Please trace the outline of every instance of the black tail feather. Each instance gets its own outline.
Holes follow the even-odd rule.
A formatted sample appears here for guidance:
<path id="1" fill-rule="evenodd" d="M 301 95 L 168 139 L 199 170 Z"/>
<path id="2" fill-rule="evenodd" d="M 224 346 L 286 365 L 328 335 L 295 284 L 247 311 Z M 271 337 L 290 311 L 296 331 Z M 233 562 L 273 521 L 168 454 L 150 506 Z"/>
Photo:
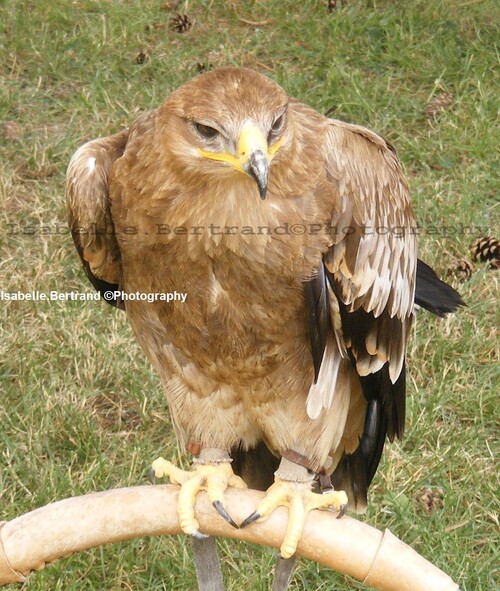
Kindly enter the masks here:
<path id="1" fill-rule="evenodd" d="M 438 316 L 442 318 L 445 314 L 455 312 L 459 306 L 464 306 L 466 305 L 458 292 L 446 283 L 440 280 L 432 268 L 419 259 L 417 261 L 415 303 Z"/>

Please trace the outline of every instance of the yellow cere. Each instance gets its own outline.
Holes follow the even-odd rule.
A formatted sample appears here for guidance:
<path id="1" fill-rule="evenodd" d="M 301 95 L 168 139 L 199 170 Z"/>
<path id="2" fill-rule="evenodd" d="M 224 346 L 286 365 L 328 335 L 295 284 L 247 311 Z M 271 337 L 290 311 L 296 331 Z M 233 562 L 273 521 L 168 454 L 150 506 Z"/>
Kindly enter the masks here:
<path id="1" fill-rule="evenodd" d="M 241 172 L 245 172 L 240 163 L 239 159 L 235 158 L 232 154 L 225 152 L 220 153 L 212 152 L 205 151 L 197 147 L 197 153 L 201 156 L 213 160 L 227 162 L 237 170 Z"/>
<path id="2" fill-rule="evenodd" d="M 271 157 L 270 160 L 272 160 L 272 158 L 281 145 L 282 143 L 282 138 L 280 138 L 269 148 L 268 152 Z"/>
<path id="3" fill-rule="evenodd" d="M 281 138 L 268 149 L 267 142 L 260 129 L 254 124 L 243 129 L 238 140 L 237 149 L 238 158 L 227 152 L 210 152 L 198 148 L 197 153 L 201 156 L 213 160 L 226 162 L 240 172 L 246 172 L 244 166 L 251 154 L 257 150 L 261 150 L 271 162 L 273 156 L 281 145 Z"/>
<path id="4" fill-rule="evenodd" d="M 239 158 L 239 160 L 245 162 L 254 151 L 261 150 L 267 157 L 267 142 L 259 127 L 252 125 L 244 128 L 242 131 L 238 140 L 237 151 Z"/>

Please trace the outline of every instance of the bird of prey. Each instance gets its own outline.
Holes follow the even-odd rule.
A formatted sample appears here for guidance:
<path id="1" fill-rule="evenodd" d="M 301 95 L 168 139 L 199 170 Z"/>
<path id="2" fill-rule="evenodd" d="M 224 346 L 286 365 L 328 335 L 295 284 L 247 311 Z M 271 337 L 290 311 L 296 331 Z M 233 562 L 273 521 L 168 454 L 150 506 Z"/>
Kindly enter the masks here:
<path id="1" fill-rule="evenodd" d="M 392 145 L 366 128 L 327 118 L 290 96 L 274 81 L 246 68 L 224 68 L 201 74 L 171 93 L 159 108 L 143 114 L 127 130 L 86 143 L 72 156 L 67 175 L 68 216 L 74 240 L 88 278 L 115 306 L 124 308 L 136 337 L 161 379 L 177 436 L 195 457 L 192 471 L 182 471 L 161 458 L 153 463 L 154 472 L 181 484 L 178 512 L 183 531 L 202 539 L 193 509 L 196 492 L 206 490 L 215 508 L 229 522 L 242 527 L 284 505 L 289 508 L 288 527 L 280 552 L 283 559 L 294 555 L 308 511 L 315 508 L 362 511 L 366 505 L 367 489 L 377 469 L 386 437 L 391 440 L 403 434 L 405 414 L 405 348 L 416 303 L 440 315 L 455 309 L 462 300 L 417 258 L 415 222 L 405 178 Z M 263 501 L 242 524 L 235 524 L 224 506 L 224 492 L 229 486 L 268 489 Z M 185 301 L 132 298 L 130 294 L 163 294 L 186 293 Z"/>

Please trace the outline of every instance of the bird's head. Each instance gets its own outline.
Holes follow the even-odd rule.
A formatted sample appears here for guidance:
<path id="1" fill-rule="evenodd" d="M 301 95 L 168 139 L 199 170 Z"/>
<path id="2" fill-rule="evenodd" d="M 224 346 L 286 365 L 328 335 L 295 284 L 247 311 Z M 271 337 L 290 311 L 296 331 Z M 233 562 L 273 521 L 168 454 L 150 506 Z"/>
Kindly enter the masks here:
<path id="1" fill-rule="evenodd" d="M 276 83 L 252 70 L 241 68 L 223 68 L 199 75 L 179 88 L 170 95 L 160 109 L 160 116 L 165 124 L 165 132 L 175 144 L 174 151 L 190 169 L 191 174 L 216 174 L 219 178 L 226 173 L 244 175 L 251 178 L 257 185 L 260 197 L 264 200 L 267 189 L 270 163 L 289 141 L 288 132 L 288 96 Z"/>

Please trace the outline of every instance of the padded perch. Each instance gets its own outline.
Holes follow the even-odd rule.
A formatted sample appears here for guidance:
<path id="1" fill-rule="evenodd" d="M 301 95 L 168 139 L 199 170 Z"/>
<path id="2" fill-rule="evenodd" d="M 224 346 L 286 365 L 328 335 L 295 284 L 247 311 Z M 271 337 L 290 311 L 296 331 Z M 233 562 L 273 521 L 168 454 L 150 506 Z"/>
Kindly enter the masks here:
<path id="1" fill-rule="evenodd" d="M 124 488 L 89 494 L 56 502 L 0 524 L 0 585 L 24 581 L 30 571 L 43 569 L 46 564 L 80 551 L 101 545 L 139 537 L 154 535 L 173 535 L 181 533 L 176 510 L 178 486 L 160 485 Z M 458 586 L 446 575 L 389 532 L 382 532 L 347 516 L 338 520 L 335 513 L 314 511 L 308 517 L 296 554 L 355 578 L 374 588 L 386 591 L 458 591 Z M 226 523 L 211 505 L 205 493 L 197 495 L 196 512 L 201 531 L 214 536 L 229 537 L 278 548 L 283 540 L 287 521 L 287 511 L 281 508 L 274 511 L 266 521 L 238 530 Z M 257 491 L 231 489 L 226 492 L 226 506 L 230 514 L 239 522 L 252 512 L 265 494 Z"/>

